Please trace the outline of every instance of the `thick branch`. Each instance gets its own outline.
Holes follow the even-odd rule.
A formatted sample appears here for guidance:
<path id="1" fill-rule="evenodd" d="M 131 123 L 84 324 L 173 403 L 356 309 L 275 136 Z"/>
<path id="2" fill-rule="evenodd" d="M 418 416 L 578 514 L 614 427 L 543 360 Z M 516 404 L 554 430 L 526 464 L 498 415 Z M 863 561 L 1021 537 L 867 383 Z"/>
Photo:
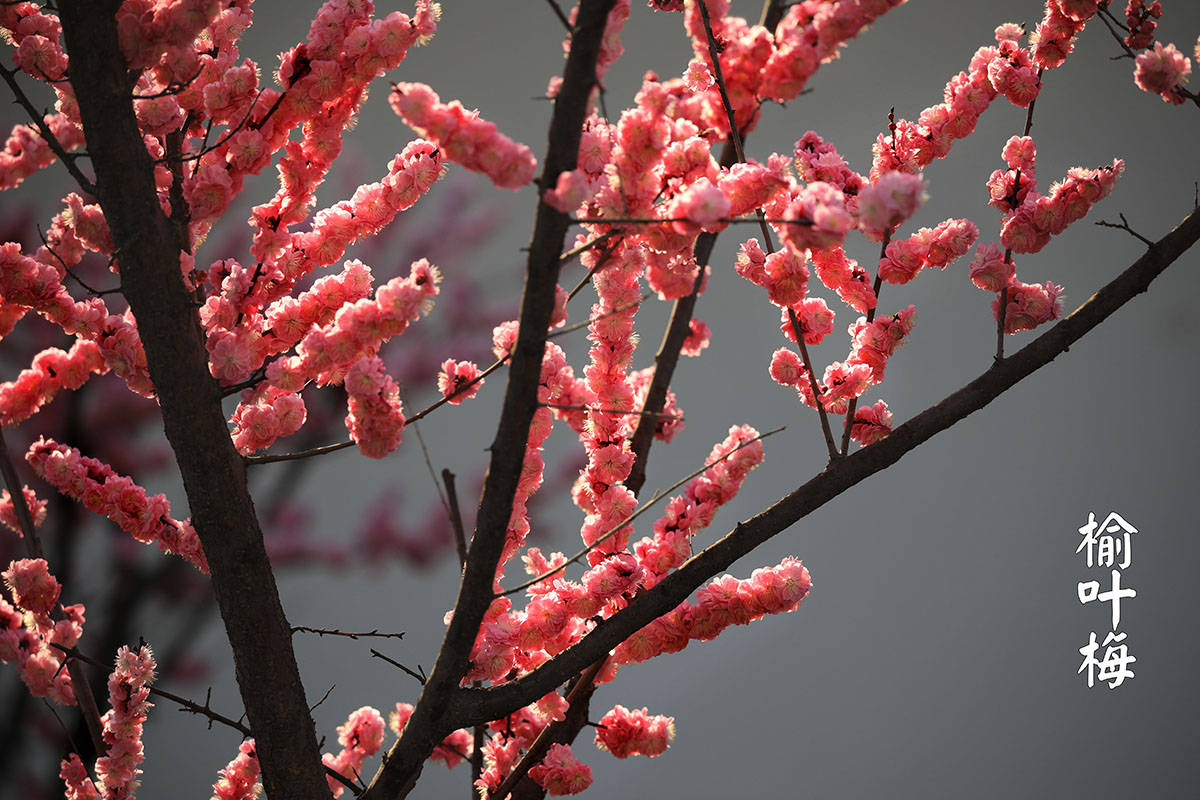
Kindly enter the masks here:
<path id="1" fill-rule="evenodd" d="M 193 520 L 211 570 L 211 578 L 234 656 L 236 674 L 260 759 L 265 789 L 271 797 L 326 798 L 330 797 L 288 630 L 246 482 L 243 462 L 233 446 L 221 407 L 220 389 L 209 373 L 201 328 L 180 270 L 181 242 L 158 202 L 151 159 L 143 143 L 131 102 L 132 78 L 119 48 L 114 13 L 118 3 L 64 0 L 59 8 L 86 140 L 96 174 L 96 192 L 117 249 L 124 293 L 135 316 L 163 416 L 165 430 L 181 472 Z"/>
<path id="2" fill-rule="evenodd" d="M 1067 317 L 1015 354 L 993 365 L 985 373 L 896 429 L 887 438 L 829 464 L 821 473 L 755 516 L 736 526 L 734 530 L 696 555 L 653 588 L 639 595 L 627 608 L 599 624 L 586 638 L 519 680 L 486 689 L 460 689 L 452 705 L 448 720 L 458 727 L 498 718 L 537 699 L 606 653 L 657 617 L 672 610 L 708 579 L 729 567 L 732 563 L 854 485 L 893 464 L 920 444 L 981 408 L 1033 372 L 1047 364 L 1136 295 L 1146 291 L 1151 281 L 1200 239 L 1200 210 L 1195 210 L 1121 274 Z"/>
<path id="3" fill-rule="evenodd" d="M 537 406 L 537 391 L 564 243 L 569 224 L 567 216 L 539 200 L 529 252 L 517 341 L 513 350 L 500 423 L 490 449 L 491 457 L 477 516 L 477 522 L 454 611 L 437 660 L 401 739 L 394 745 L 363 797 L 371 799 L 401 797 L 410 791 L 434 747 L 451 731 L 442 724 L 446 707 L 468 669 L 470 653 L 484 615 L 493 598 L 491 590 L 504 542 L 526 449 L 530 425 Z M 583 0 L 579 7 L 562 85 L 554 106 L 540 186 L 552 186 L 561 172 L 574 169 L 591 91 L 596 84 L 595 66 L 606 22 L 615 0 Z"/>

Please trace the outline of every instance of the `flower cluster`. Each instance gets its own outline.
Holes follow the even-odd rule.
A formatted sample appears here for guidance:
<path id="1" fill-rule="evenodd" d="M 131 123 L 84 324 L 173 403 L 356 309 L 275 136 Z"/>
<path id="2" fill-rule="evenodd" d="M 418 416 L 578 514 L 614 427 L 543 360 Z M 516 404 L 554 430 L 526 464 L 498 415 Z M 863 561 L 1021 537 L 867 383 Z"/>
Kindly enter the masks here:
<path id="1" fill-rule="evenodd" d="M 478 112 L 466 110 L 457 100 L 445 105 L 433 90 L 425 84 L 406 82 L 394 85 L 389 100 L 393 110 L 413 129 L 442 149 L 450 160 L 471 170 L 487 175 L 497 187 L 516 190 L 528 184 L 536 173 L 537 161 L 530 149 L 498 132 L 496 125 L 479 117 Z"/>
<path id="2" fill-rule="evenodd" d="M 542 761 L 529 770 L 529 777 L 536 782 L 552 796 L 577 794 L 588 788 L 592 782 L 591 768 L 577 759 L 574 755 L 569 745 L 556 743 L 551 745 Z"/>
<path id="3" fill-rule="evenodd" d="M 1136 85 L 1144 91 L 1160 95 L 1165 103 L 1182 104 L 1186 98 L 1181 87 L 1187 80 L 1192 68 L 1191 61 L 1177 49 L 1174 44 L 1164 45 L 1160 42 L 1155 42 L 1153 49 L 1140 53 L 1135 60 L 1134 80 Z"/>
<path id="4" fill-rule="evenodd" d="M 788 556 L 778 566 L 759 568 L 748 579 L 740 580 L 728 575 L 718 578 L 698 591 L 696 603 L 686 601 L 670 612 L 647 625 L 624 642 L 613 652 L 612 663 L 616 666 L 637 663 L 664 653 L 672 653 L 683 649 L 692 639 L 710 641 L 731 624 L 747 624 L 767 614 L 785 613 L 796 609 L 807 595 L 811 587 L 811 576 L 799 560 Z"/>
<path id="5" fill-rule="evenodd" d="M 115 668 L 108 680 L 110 708 L 102 717 L 104 741 L 107 751 L 95 761 L 96 781 L 92 781 L 78 756 L 73 753 L 61 763 L 60 776 L 65 781 L 67 797 L 79 800 L 133 798 L 139 783 L 137 776 L 142 771 L 137 767 L 143 759 L 142 733 L 148 710 L 153 706 L 148 700 L 156 666 L 150 647 L 143 645 L 135 652 L 124 646 L 117 652 Z"/>
<path id="6" fill-rule="evenodd" d="M 1087 214 L 1093 204 L 1107 196 L 1124 170 L 1124 161 L 1115 158 L 1112 165 L 1095 169 L 1071 167 L 1065 179 L 1053 184 L 1045 196 L 1038 191 L 1036 180 L 1036 147 L 1033 138 L 1013 136 L 1006 143 L 1001 153 L 1009 169 L 994 171 L 988 182 L 990 204 L 1005 214 L 999 238 L 1005 252 L 993 243 L 984 244 L 977 249 L 970 266 L 970 278 L 981 290 L 998 293 L 992 305 L 996 321 L 1003 320 L 1004 332 L 1009 333 L 1032 329 L 1061 316 L 1061 287 L 1052 283 L 1028 284 L 1017 279 L 1012 253 L 1037 253 L 1056 235 Z"/>
<path id="7" fill-rule="evenodd" d="M 81 636 L 85 606 L 77 604 L 63 607 L 63 615 L 56 621 L 50 617 L 58 603 L 61 587 L 49 571 L 45 559 L 14 560 L 3 573 L 4 582 L 12 598 L 12 604 L 0 594 L 0 662 L 14 664 L 26 686 L 35 697 L 46 697 L 65 705 L 75 705 L 75 695 L 69 674 L 63 667 L 64 653 L 57 647 L 72 648 Z"/>
<path id="8" fill-rule="evenodd" d="M 871 444 L 887 436 L 892 431 L 892 413 L 888 408 L 885 401 L 880 400 L 870 406 L 862 407 L 856 410 L 851 430 L 851 436 L 853 440 L 864 446 Z"/>
<path id="9" fill-rule="evenodd" d="M 385 726 L 382 716 L 375 708 L 363 706 L 350 714 L 345 723 L 337 728 L 338 742 L 343 749 L 335 756 L 326 752 L 321 759 L 324 765 L 352 780 L 358 775 L 366 758 L 376 754 L 382 745 Z M 332 777 L 327 777 L 328 784 L 334 798 L 340 797 L 346 789 L 344 785 Z"/>
<path id="10" fill-rule="evenodd" d="M 20 525 L 14 502 L 7 489 L 0 490 L 0 522 L 20 537 L 24 535 Z M 27 486 L 22 486 L 22 492 L 25 503 L 30 512 L 35 528 L 40 526 L 45 520 L 47 512 L 47 501 L 37 497 L 35 492 Z"/>
<path id="11" fill-rule="evenodd" d="M 751 426 L 734 426 L 729 431 L 729 435 L 710 452 L 708 462 L 714 465 L 690 481 L 682 493 L 668 500 L 665 512 L 655 523 L 652 536 L 642 538 L 634 544 L 632 549 L 642 573 L 641 584 L 648 588 L 659 582 L 664 576 L 684 562 L 691 554 L 691 539 L 709 525 L 720 507 L 731 501 L 750 472 L 762 462 L 764 455 L 761 442 L 754 441 L 758 434 Z"/>
<path id="12" fill-rule="evenodd" d="M 213 786 L 213 799 L 218 800 L 255 800 L 261 792 L 260 769 L 254 739 L 243 740 L 239 747 L 239 754 L 220 771 L 220 776 Z"/>
<path id="13" fill-rule="evenodd" d="M 383 458 L 399 446 L 405 422 L 398 386 L 393 378 L 386 373 L 384 364 L 378 356 L 370 356 L 355 363 L 346 374 L 345 385 L 349 398 L 346 425 L 352 438 L 363 454 L 373 458 Z"/>
<path id="14" fill-rule="evenodd" d="M 474 362 L 448 359 L 442 363 L 440 372 L 438 376 L 438 389 L 451 404 L 459 404 L 475 396 L 484 382 L 478 367 Z"/>
<path id="15" fill-rule="evenodd" d="M 149 496 L 145 489 L 98 460 L 84 456 L 76 449 L 41 437 L 29 449 L 25 459 L 40 478 L 55 486 L 59 491 L 80 502 L 91 511 L 106 516 L 121 528 L 143 543 L 157 542 L 160 550 L 181 556 L 202 572 L 207 573 L 208 567 L 199 539 L 189 521 L 180 522 L 170 517 L 170 505 L 164 494 Z"/>
<path id="16" fill-rule="evenodd" d="M 944 268 L 969 250 L 978 238 L 978 228 L 972 221 L 964 219 L 949 219 L 932 228 L 922 228 L 909 238 L 890 241 L 878 266 L 878 276 L 884 281 L 894 284 L 904 284 L 912 280 L 921 269 L 931 267 Z"/>
<path id="17" fill-rule="evenodd" d="M 647 708 L 633 711 L 621 705 L 617 705 L 601 717 L 596 729 L 595 740 L 597 747 L 608 751 L 618 758 L 640 755 L 655 757 L 663 753 L 675 736 L 674 718 L 662 715 L 650 715 Z"/>

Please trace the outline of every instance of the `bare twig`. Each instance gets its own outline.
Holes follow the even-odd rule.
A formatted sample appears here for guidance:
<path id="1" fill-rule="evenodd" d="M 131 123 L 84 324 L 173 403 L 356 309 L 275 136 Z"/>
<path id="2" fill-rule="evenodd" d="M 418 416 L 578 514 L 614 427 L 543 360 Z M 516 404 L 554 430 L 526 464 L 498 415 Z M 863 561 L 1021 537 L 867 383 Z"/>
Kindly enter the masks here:
<path id="1" fill-rule="evenodd" d="M 1094 224 L 1101 227 L 1113 228 L 1123 230 L 1147 245 L 1147 247 L 1151 247 L 1155 244 L 1147 238 L 1131 228 L 1124 214 L 1120 213 L 1121 224 L 1112 223 L 1104 220 L 1096 221 Z"/>
<path id="2" fill-rule="evenodd" d="M 322 637 L 327 635 L 347 638 L 356 640 L 360 638 L 391 638 L 400 639 L 405 636 L 405 632 L 381 632 L 376 629 L 364 632 L 352 632 L 335 629 L 321 628 L 298 625 L 292 625 L 291 629 L 292 633 L 302 632 L 315 634 Z"/>
<path id="3" fill-rule="evenodd" d="M 455 540 L 460 566 L 465 565 L 468 551 L 466 536 L 455 484 L 455 474 L 447 468 L 442 470 L 442 478 L 446 489 L 449 517 L 455 536 Z"/>
<path id="4" fill-rule="evenodd" d="M 418 664 L 418 671 L 414 671 L 403 664 L 383 654 L 376 649 L 372 648 L 369 652 L 374 656 L 398 668 L 418 681 L 422 686 L 426 686 L 427 678 L 422 667 Z"/>
<path id="5" fill-rule="evenodd" d="M 568 34 L 571 34 L 573 30 L 570 21 L 556 0 L 547 0 L 548 3 L 557 17 L 564 27 Z"/>

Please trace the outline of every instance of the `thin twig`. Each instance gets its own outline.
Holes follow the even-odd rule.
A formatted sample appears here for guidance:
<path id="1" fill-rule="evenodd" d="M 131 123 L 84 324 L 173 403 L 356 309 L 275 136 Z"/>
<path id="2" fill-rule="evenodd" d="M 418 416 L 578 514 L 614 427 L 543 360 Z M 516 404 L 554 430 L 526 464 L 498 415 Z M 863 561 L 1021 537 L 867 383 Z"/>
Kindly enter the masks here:
<path id="1" fill-rule="evenodd" d="M 742 449 L 785 429 L 782 426 L 766 432 L 738 445 L 727 453 L 688 474 L 666 489 L 658 491 L 647 501 L 642 504 L 624 519 L 589 545 L 558 566 L 512 588 L 495 594 L 495 597 L 508 596 L 524 590 L 558 573 L 571 564 L 577 562 L 606 540 L 627 526 L 652 507 L 660 500 L 673 492 L 689 481 L 729 458 Z"/>
<path id="2" fill-rule="evenodd" d="M 317 702 L 309 707 L 310 713 L 326 701 L 336 687 L 336 683 L 331 685 Z"/>
<path id="3" fill-rule="evenodd" d="M 589 249 L 591 249 L 605 242 L 610 238 L 621 235 L 618 231 L 611 230 L 603 233 L 564 253 L 560 257 L 560 264 L 564 265 L 568 263 L 573 259 Z"/>
<path id="4" fill-rule="evenodd" d="M 441 474 L 446 489 L 449 518 L 455 535 L 455 540 L 460 566 L 465 565 L 468 551 L 464 526 L 455 485 L 455 474 L 446 467 Z"/>
<path id="5" fill-rule="evenodd" d="M 1098 226 L 1124 230 L 1148 246 L 1152 247 L 1154 243 L 1147 238 L 1131 228 L 1124 214 L 1120 213 L 1121 224 L 1117 224 L 1102 220 L 1093 223 Z"/>
<path id="6" fill-rule="evenodd" d="M 559 5 L 556 0 L 546 0 L 553 10 L 556 16 L 570 35 L 574 31 L 568 18 Z"/>
<path id="7" fill-rule="evenodd" d="M 542 407 L 559 410 L 572 411 L 587 411 L 607 414 L 622 415 L 633 415 L 671 419 L 677 421 L 683 421 L 684 417 L 682 415 L 665 412 L 660 412 L 632 410 L 609 408 L 601 408 L 585 405 L 571 405 L 545 402 L 540 404 Z"/>
<path id="8" fill-rule="evenodd" d="M 405 636 L 405 632 L 381 632 L 377 629 L 364 632 L 351 632 L 334 629 L 320 628 L 298 625 L 293 625 L 290 629 L 292 633 L 302 632 L 315 634 L 322 637 L 326 635 L 344 637 L 356 640 L 360 638 L 392 638 L 399 639 Z"/>
<path id="9" fill-rule="evenodd" d="M 373 656 L 385 661 L 390 664 L 400 669 L 418 681 L 423 686 L 426 684 L 427 678 L 422 667 L 418 663 L 418 668 L 419 672 L 413 670 L 373 648 L 369 651 Z"/>
<path id="10" fill-rule="evenodd" d="M 58 262 L 62 267 L 65 273 L 74 280 L 86 291 L 93 295 L 98 297 L 109 294 L 116 294 L 121 292 L 119 285 L 116 289 L 102 290 L 97 290 L 90 286 L 77 276 L 50 244 L 48 239 L 42 229 L 40 223 L 36 227 L 37 233 L 45 248 Z"/>

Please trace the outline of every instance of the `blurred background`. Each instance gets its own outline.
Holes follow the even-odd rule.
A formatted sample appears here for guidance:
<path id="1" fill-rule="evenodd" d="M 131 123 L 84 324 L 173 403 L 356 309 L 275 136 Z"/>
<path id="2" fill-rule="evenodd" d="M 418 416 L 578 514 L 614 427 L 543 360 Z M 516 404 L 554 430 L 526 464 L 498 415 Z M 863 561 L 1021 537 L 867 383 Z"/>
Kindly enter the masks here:
<path id="1" fill-rule="evenodd" d="M 810 568 L 815 588 L 798 612 L 727 630 L 718 640 L 625 669 L 592 700 L 593 720 L 617 703 L 675 717 L 678 736 L 664 756 L 618 761 L 580 737 L 574 751 L 594 769 L 591 797 L 966 796 L 1195 797 L 1198 780 L 1195 608 L 1200 552 L 1193 507 L 1198 470 L 1196 303 L 1200 254 L 1192 251 L 1098 330 L 995 402 L 813 514 L 731 569 L 740 578 L 791 553 Z M 425 456 L 410 431 L 400 452 L 379 463 L 347 450 L 319 460 L 255 467 L 255 496 L 269 529 L 287 615 L 294 625 L 406 632 L 403 640 L 366 641 L 296 636 L 297 653 L 311 703 L 327 749 L 335 747 L 336 727 L 361 704 L 387 711 L 419 694 L 416 682 L 367 652 L 373 646 L 410 666 L 431 666 L 457 586 L 458 566 Z M 1171 106 L 1133 86 L 1132 67 L 1098 19 L 1091 21 L 1064 67 L 1047 73 L 1034 116 L 1040 189 L 1076 165 L 1095 167 L 1125 158 L 1127 171 L 1112 195 L 1038 254 L 1016 258 L 1022 280 L 1063 284 L 1068 312 L 1130 264 L 1145 248 L 1130 235 L 1091 224 L 1123 213 L 1140 234 L 1157 240 L 1192 209 L 1199 175 L 1200 108 Z M 696 544 L 702 546 L 822 470 L 827 457 L 816 416 L 766 374 L 771 352 L 782 345 L 777 315 L 760 290 L 732 273 L 734 254 L 751 229 L 735 226 L 720 235 L 697 314 L 714 332 L 701 359 L 683 359 L 674 382 L 687 429 L 651 453 L 646 496 L 696 469 L 732 424 L 788 428 L 766 442 L 767 459 Z M 490 326 L 515 316 L 535 192 L 505 192 L 453 165 L 447 178 L 377 242 L 354 250 L 383 281 L 427 255 L 446 276 L 435 312 L 390 347 L 409 409 L 427 405 L 439 361 L 450 356 L 490 363 Z M 1037 0 L 913 1 L 885 15 L 809 81 L 811 92 L 784 106 L 768 105 L 745 150 L 760 161 L 815 129 L 863 174 L 890 107 L 908 120 L 942 99 L 942 88 L 1003 21 L 1037 24 L 1043 9 Z M 198 699 L 235 718 L 241 711 L 223 631 L 203 585 L 64 502 L 51 504 L 52 570 L 70 575 L 65 601 L 89 603 L 84 643 L 147 639 L 175 668 L 162 687 Z M 541 156 L 551 108 L 542 97 L 550 77 L 561 73 L 563 29 L 548 4 L 445 0 L 439 33 L 389 77 L 428 83 L 447 101 L 455 97 Z M 885 399 L 901 423 L 986 370 L 996 347 L 991 297 L 969 283 L 965 260 L 882 293 L 881 314 L 916 304 L 919 323 L 868 400 Z M 59 398 L 45 416 L 73 444 L 173 498 L 180 518 L 187 507 L 159 444 L 153 406 L 136 407 L 94 380 L 82 399 Z M 1113 690 L 1077 674 L 1089 633 L 1109 631 L 1109 605 L 1079 603 L 1076 584 L 1105 577 L 1075 552 L 1090 511 L 1100 520 L 1113 510 L 1138 529 L 1123 583 L 1138 593 L 1121 608 L 1136 677 Z M 999 219 L 983 187 L 1007 138 L 1021 132 L 1026 112 L 998 98 L 975 132 L 925 171 L 931 197 L 905 230 L 964 215 L 979 224 L 981 243 L 998 239 Z M 162 702 L 148 721 L 142 798 L 201 797 L 236 750 L 239 736 Z M 452 469 L 470 517 L 495 427 L 504 378 L 498 372 L 472 402 L 440 410 L 418 425 L 433 470 Z M 606 77 L 607 105 L 614 116 L 631 102 L 646 69 L 676 77 L 691 57 L 680 15 L 655 13 L 636 0 L 623 36 L 627 52 Z M 8 764 L 0 796 L 35 797 L 56 725 L 7 672 L 0 674 L 0 715 Z M 413 134 L 386 106 L 387 83 L 380 80 L 319 200 L 323 208 L 377 177 Z M 562 425 L 548 441 L 548 469 L 530 542 L 546 550 L 576 551 L 581 516 L 566 492 L 583 460 L 575 437 Z M 295 0 L 287 5 L 260 3 L 241 52 L 273 70 L 277 53 L 302 39 L 319 2 Z M 31 221 L 47 224 L 68 184 L 62 169 L 50 169 L 0 198 L 5 237 L 37 244 Z M 265 173 L 198 254 L 197 263 L 246 252 L 245 210 L 271 196 L 275 175 Z M 1157 34 L 1190 56 L 1200 30 L 1200 5 L 1170 0 Z M 468 797 L 468 771 L 430 763 L 413 797 Z M 309 405 L 317 440 L 284 443 L 288 450 L 345 439 L 336 399 Z M 668 309 L 654 300 L 639 317 L 638 368 L 651 364 Z M 836 331 L 813 355 L 819 365 L 844 358 L 855 313 L 828 297 L 838 313 Z M 28 342 L 4 343 L 0 379 L 11 380 L 45 342 L 32 333 Z M 577 372 L 587 363 L 583 331 L 563 343 Z M 848 254 L 869 264 L 878 246 L 852 236 Z M 733 0 L 732 13 L 758 19 L 758 0 Z M 18 452 L 41 431 L 31 422 L 9 446 Z M 584 275 L 577 263 L 563 273 L 568 288 Z M 1036 333 L 1006 337 L 1012 353 Z M 570 321 L 582 319 L 590 300 L 579 299 Z M 384 0 L 377 15 L 411 6 Z"/>

